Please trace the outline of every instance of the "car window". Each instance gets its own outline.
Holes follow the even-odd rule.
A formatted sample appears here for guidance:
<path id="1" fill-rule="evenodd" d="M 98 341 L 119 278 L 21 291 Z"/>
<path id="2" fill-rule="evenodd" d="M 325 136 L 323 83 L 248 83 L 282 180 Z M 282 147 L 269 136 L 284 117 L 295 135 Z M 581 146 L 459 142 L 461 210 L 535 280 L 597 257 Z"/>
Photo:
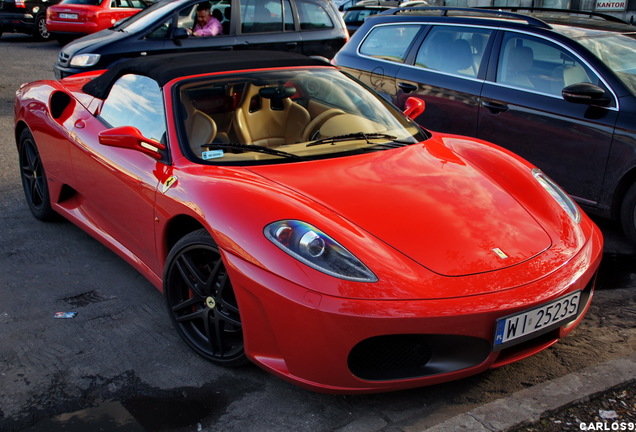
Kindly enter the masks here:
<path id="1" fill-rule="evenodd" d="M 497 82 L 503 84 L 561 97 L 562 88 L 571 84 L 582 82 L 589 82 L 600 86 L 600 81 L 588 67 L 571 53 L 559 46 L 546 40 L 525 35 L 507 32 L 503 39 L 497 70 Z"/>
<path id="2" fill-rule="evenodd" d="M 59 3 L 62 4 L 66 4 L 83 5 L 87 5 L 96 6 L 100 5 L 101 2 L 102 4 L 102 0 L 63 0 Z"/>
<path id="3" fill-rule="evenodd" d="M 328 12 L 320 4 L 304 0 L 297 0 L 296 3 L 300 19 L 300 26 L 301 30 L 323 29 L 328 28 L 333 28 L 334 24 Z"/>
<path id="4" fill-rule="evenodd" d="M 138 75 L 128 74 L 118 79 L 112 88 L 102 107 L 99 117 L 112 127 L 127 126 L 133 126 L 140 130 L 145 137 L 161 141 L 166 131 L 162 91 L 156 82 L 150 78 Z"/>
<path id="5" fill-rule="evenodd" d="M 277 32 L 293 30 L 294 26 L 293 16 L 289 0 L 272 0 L 268 1 L 258 0 L 248 0 L 241 3 L 242 31 L 244 33 Z"/>
<path id="6" fill-rule="evenodd" d="M 416 59 L 416 65 L 424 68 L 471 77 L 477 77 L 488 40 L 492 34 L 492 30 L 482 29 L 469 29 L 461 27 L 447 26 L 433 26 L 419 48 Z"/>
<path id="7" fill-rule="evenodd" d="M 420 25 L 407 24 L 405 25 L 399 25 L 379 26 L 372 29 L 363 42 L 360 47 L 360 53 L 366 55 L 386 60 L 403 63 L 405 60 L 408 49 L 421 28 Z"/>
<path id="8" fill-rule="evenodd" d="M 380 12 L 380 10 L 364 9 L 360 9 L 358 10 L 350 10 L 345 13 L 344 18 L 345 23 L 353 23 L 364 22 L 367 18 Z"/>
<path id="9" fill-rule="evenodd" d="M 134 7 L 132 3 L 127 0 L 111 0 L 110 4 L 111 8 L 132 8 Z"/>
<path id="10" fill-rule="evenodd" d="M 615 73 L 628 88 L 632 94 L 636 95 L 636 34 L 632 33 L 622 34 L 605 32 L 594 33 L 590 32 L 590 35 L 577 38 L 576 39 L 593 53 Z"/>

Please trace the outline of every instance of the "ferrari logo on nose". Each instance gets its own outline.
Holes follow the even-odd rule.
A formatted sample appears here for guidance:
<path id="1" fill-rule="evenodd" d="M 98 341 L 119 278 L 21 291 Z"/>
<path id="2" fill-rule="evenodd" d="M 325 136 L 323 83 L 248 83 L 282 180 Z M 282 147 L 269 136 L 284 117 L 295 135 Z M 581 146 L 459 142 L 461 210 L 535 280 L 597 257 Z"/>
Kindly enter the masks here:
<path id="1" fill-rule="evenodd" d="M 501 259 L 505 259 L 509 258 L 508 255 L 499 248 L 495 248 L 491 250 Z"/>

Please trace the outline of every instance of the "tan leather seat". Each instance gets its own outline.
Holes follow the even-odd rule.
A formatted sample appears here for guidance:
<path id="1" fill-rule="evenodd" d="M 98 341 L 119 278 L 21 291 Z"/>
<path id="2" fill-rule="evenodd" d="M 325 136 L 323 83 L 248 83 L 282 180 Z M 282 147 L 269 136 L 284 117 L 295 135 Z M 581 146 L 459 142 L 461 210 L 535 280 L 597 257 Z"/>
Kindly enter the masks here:
<path id="1" fill-rule="evenodd" d="M 215 121 L 208 115 L 197 109 L 187 97 L 183 97 L 182 100 L 186 115 L 184 124 L 188 140 L 188 144 L 195 156 L 200 157 L 203 150 L 202 145 L 208 144 L 212 143 L 217 133 L 217 127 Z"/>
<path id="2" fill-rule="evenodd" d="M 530 77 L 530 70 L 532 69 L 534 61 L 533 51 L 531 48 L 523 46 L 516 46 L 510 48 L 507 53 L 507 57 L 505 69 L 506 76 L 503 82 L 507 84 L 511 84 L 526 88 L 533 88 L 534 86 Z"/>
<path id="3" fill-rule="evenodd" d="M 287 90 L 283 87 L 261 87 L 250 84 L 246 89 L 242 101 L 235 111 L 235 131 L 241 143 L 260 145 L 271 147 L 303 141 L 303 133 L 310 120 L 310 115 L 304 107 L 292 101 L 288 95 L 293 89 Z M 281 89 L 278 94 L 275 89 Z"/>

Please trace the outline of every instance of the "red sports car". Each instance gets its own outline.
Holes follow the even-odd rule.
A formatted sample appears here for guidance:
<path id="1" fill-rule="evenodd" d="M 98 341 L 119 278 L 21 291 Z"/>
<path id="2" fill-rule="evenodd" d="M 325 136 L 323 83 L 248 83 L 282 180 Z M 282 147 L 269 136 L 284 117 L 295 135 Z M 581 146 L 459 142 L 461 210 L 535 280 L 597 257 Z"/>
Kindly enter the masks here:
<path id="1" fill-rule="evenodd" d="M 234 366 L 249 361 L 300 386 L 326 392 L 375 392 L 410 388 L 460 378 L 524 358 L 547 348 L 574 329 L 589 307 L 603 247 L 600 231 L 559 187 L 531 164 L 493 144 L 469 138 L 426 131 L 384 99 L 325 61 L 283 53 L 235 51 L 220 56 L 194 54 L 142 57 L 123 62 L 109 70 L 82 74 L 59 81 L 40 81 L 21 86 L 15 102 L 15 133 L 26 200 L 35 218 L 46 220 L 61 214 L 119 254 L 164 293 L 169 314 L 180 336 L 199 354 L 219 365 Z M 413 118 L 424 109 L 419 100 L 411 98 L 406 112 Z"/>
<path id="2" fill-rule="evenodd" d="M 94 33 L 113 26 L 116 22 L 135 14 L 152 3 L 151 0 L 62 0 L 58 5 L 50 6 L 47 10 L 46 24 L 50 33 L 61 42 L 66 42 L 73 38 Z"/>

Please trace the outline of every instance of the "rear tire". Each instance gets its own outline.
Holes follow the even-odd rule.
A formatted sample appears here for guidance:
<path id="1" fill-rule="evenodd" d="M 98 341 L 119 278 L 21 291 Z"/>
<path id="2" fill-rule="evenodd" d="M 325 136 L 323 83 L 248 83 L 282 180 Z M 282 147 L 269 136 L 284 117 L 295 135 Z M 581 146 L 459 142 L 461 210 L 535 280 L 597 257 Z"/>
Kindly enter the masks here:
<path id="1" fill-rule="evenodd" d="M 621 221 L 624 233 L 629 241 L 634 245 L 636 245 L 636 182 L 629 189 L 624 198 L 621 209 Z"/>
<path id="2" fill-rule="evenodd" d="M 20 173 L 26 200 L 30 210 L 34 217 L 43 221 L 49 221 L 57 219 L 57 215 L 51 206 L 47 180 L 45 172 L 34 138 L 29 130 L 25 129 L 21 134 L 18 148 L 19 154 Z"/>
<path id="3" fill-rule="evenodd" d="M 37 40 L 42 41 L 46 41 L 50 39 L 51 35 L 46 25 L 46 16 L 42 14 L 36 17 L 35 26 L 35 31 L 34 36 Z"/>

